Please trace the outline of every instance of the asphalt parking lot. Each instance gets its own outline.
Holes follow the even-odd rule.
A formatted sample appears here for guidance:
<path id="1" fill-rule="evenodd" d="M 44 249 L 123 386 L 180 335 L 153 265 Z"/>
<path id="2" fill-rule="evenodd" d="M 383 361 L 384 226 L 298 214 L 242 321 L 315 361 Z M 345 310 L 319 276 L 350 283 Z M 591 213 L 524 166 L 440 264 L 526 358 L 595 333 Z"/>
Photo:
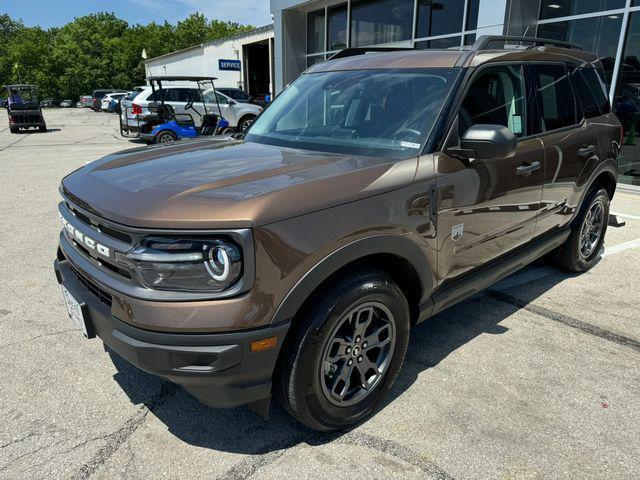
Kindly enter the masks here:
<path id="1" fill-rule="evenodd" d="M 0 166 L 2 173 L 0 215 L 0 478 L 152 478 L 263 479 L 272 478 L 561 479 L 640 478 L 640 195 L 618 191 L 611 207 L 627 225 L 609 229 L 602 259 L 590 272 L 575 277 L 539 262 L 421 325 L 414 331 L 405 367 L 388 402 L 370 421 L 348 432 L 318 435 L 299 426 L 276 406 L 268 423 L 246 409 L 210 410 L 171 384 L 143 372 L 106 353 L 98 340 L 86 341 L 67 316 L 52 268 L 60 223 L 57 214 L 59 179 L 66 173 L 110 152 L 139 146 L 118 136 L 116 116 L 81 109 L 45 110 L 50 133 L 10 135 L 5 117 L 0 117 Z"/>

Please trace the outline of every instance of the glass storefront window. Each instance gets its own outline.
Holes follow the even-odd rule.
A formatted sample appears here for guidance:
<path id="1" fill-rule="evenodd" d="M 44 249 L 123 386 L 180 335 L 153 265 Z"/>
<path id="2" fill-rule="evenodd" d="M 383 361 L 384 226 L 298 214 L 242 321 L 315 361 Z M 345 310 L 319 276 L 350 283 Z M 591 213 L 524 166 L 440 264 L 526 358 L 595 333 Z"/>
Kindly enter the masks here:
<path id="1" fill-rule="evenodd" d="M 307 68 L 308 68 L 315 64 L 323 62 L 325 59 L 324 53 L 320 55 L 316 55 L 310 56 L 307 57 Z"/>
<path id="2" fill-rule="evenodd" d="M 356 47 L 402 41 L 411 39 L 411 33 L 413 18 L 414 0 L 353 0 L 351 4 L 351 46 Z"/>
<path id="3" fill-rule="evenodd" d="M 344 4 L 328 8 L 328 39 L 327 50 L 329 51 L 342 49 L 347 47 L 347 5 L 345 4 Z"/>
<path id="4" fill-rule="evenodd" d="M 581 45 L 585 50 L 594 52 L 599 55 L 604 67 L 608 85 L 610 85 L 615 61 L 618 41 L 621 27 L 622 15 L 615 16 L 604 16 L 580 19 L 539 25 L 537 35 L 539 37 L 572 42 Z"/>
<path id="5" fill-rule="evenodd" d="M 463 26 L 464 6 L 465 0 L 418 0 L 417 22 L 416 29 L 416 38 L 421 38 L 460 32 Z M 476 23 L 477 21 L 477 12 L 476 14 Z"/>
<path id="6" fill-rule="evenodd" d="M 439 39 L 420 41 L 415 42 L 415 49 L 446 49 L 452 47 L 457 47 L 461 45 L 461 36 L 455 36 L 453 37 L 448 37 Z"/>
<path id="7" fill-rule="evenodd" d="M 546 19 L 555 18 L 601 11 L 605 11 L 617 9 L 625 7 L 625 0 L 543 0 L 541 4 L 540 15 L 539 19 Z"/>
<path id="8" fill-rule="evenodd" d="M 623 125 L 625 136 L 619 162 L 619 181 L 640 186 L 640 141 L 638 137 L 640 133 L 640 12 L 631 12 L 623 51 L 619 77 L 613 102 L 613 108 Z"/>
<path id="9" fill-rule="evenodd" d="M 469 0 L 467 16 L 467 21 L 466 30 L 475 30 L 477 27 L 478 18 L 479 10 L 479 4 L 480 0 Z"/>
<path id="10" fill-rule="evenodd" d="M 315 53 L 325 51 L 325 11 L 323 9 L 318 11 L 309 13 L 307 16 L 307 53 Z"/>

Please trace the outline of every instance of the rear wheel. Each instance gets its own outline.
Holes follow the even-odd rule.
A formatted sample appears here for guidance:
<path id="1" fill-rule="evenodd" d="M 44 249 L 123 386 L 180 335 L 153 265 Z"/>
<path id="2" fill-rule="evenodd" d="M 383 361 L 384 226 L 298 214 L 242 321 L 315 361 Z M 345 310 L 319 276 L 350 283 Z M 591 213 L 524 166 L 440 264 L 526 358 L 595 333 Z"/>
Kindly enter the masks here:
<path id="1" fill-rule="evenodd" d="M 256 117 L 253 115 L 244 115 L 246 116 L 242 117 L 238 123 L 238 129 L 241 133 L 242 132 L 246 131 L 251 125 L 255 119 Z"/>
<path id="2" fill-rule="evenodd" d="M 40 126 L 39 127 L 39 131 L 42 132 L 47 132 L 47 128 L 46 125 L 42 125 Z"/>
<path id="3" fill-rule="evenodd" d="M 406 353 L 409 337 L 410 321 L 407 300 L 399 289 L 385 273 L 375 270 L 366 270 L 357 272 L 334 283 L 331 288 L 318 295 L 300 314 L 279 366 L 278 393 L 286 409 L 298 420 L 313 429 L 323 431 L 345 428 L 358 422 L 371 415 L 390 389 L 400 370 Z"/>
<path id="4" fill-rule="evenodd" d="M 561 267 L 572 272 L 583 272 L 589 270 L 597 261 L 600 250 L 604 242 L 608 221 L 610 205 L 609 193 L 603 188 L 598 187 L 591 190 L 586 197 L 579 214 L 572 228 L 571 234 L 562 246 L 557 251 L 554 260 Z"/>
<path id="5" fill-rule="evenodd" d="M 18 133 L 19 131 L 19 127 L 15 126 L 10 126 L 10 132 L 13 133 Z"/>
<path id="6" fill-rule="evenodd" d="M 174 142 L 177 140 L 177 136 L 174 132 L 167 130 L 163 130 L 156 135 L 155 142 L 157 144 L 166 144 Z"/>

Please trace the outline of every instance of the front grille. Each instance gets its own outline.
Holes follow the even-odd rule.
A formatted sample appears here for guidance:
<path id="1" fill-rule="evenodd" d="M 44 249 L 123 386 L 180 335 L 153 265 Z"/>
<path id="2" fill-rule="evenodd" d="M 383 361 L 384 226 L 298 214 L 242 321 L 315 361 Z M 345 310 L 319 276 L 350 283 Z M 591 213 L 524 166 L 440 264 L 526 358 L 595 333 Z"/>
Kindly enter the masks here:
<path id="1" fill-rule="evenodd" d="M 104 259 L 99 259 L 99 265 L 119 275 L 123 276 L 128 279 L 131 279 L 131 275 L 128 271 L 113 264 Z M 82 245 L 81 245 L 74 240 L 72 240 L 74 247 L 88 258 L 92 258 L 88 250 Z"/>
<path id="2" fill-rule="evenodd" d="M 110 308 L 112 304 L 112 296 L 107 292 L 101 288 L 91 280 L 81 273 L 71 264 L 71 268 L 78 279 L 87 289 L 91 293 L 98 298 L 98 300 L 106 305 Z"/>
<path id="3" fill-rule="evenodd" d="M 124 232 L 113 228 L 107 225 L 98 218 L 97 218 L 92 221 L 92 219 L 68 203 L 67 206 L 81 222 L 82 222 L 93 229 L 100 231 L 122 242 L 131 244 L 133 240 L 131 236 Z"/>

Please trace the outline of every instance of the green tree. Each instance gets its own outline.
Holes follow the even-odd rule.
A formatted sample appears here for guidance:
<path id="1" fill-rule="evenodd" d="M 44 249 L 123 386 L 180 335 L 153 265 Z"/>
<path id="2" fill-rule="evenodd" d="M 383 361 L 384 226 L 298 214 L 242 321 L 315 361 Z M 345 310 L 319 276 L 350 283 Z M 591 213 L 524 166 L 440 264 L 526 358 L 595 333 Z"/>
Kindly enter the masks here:
<path id="1" fill-rule="evenodd" d="M 75 99 L 98 88 L 112 88 L 128 89 L 145 82 L 145 66 L 141 55 L 144 48 L 150 58 L 252 29 L 253 27 L 217 20 L 210 21 L 202 14 L 192 14 L 174 26 L 166 21 L 162 24 L 131 25 L 111 13 L 102 12 L 77 18 L 62 27 L 45 30 L 39 27 L 25 27 L 21 21 L 13 19 L 8 15 L 0 15 L 0 85 L 17 81 L 16 62 L 23 81 L 38 85 L 41 97 L 68 98 Z"/>

